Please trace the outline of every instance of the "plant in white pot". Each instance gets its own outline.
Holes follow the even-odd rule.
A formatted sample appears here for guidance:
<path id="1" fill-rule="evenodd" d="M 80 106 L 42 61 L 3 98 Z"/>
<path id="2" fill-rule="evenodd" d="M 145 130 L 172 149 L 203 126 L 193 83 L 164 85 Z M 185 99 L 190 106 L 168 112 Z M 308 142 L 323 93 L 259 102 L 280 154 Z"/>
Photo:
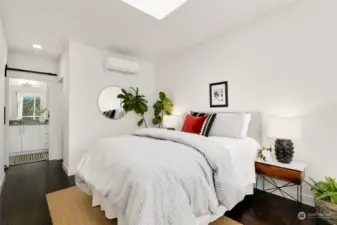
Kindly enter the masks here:
<path id="1" fill-rule="evenodd" d="M 41 107 L 37 109 L 39 110 L 38 111 L 40 115 L 39 118 L 39 122 L 42 123 L 46 123 L 48 121 L 49 117 L 49 112 L 47 108 L 43 108 Z"/>
<path id="2" fill-rule="evenodd" d="M 314 180 L 310 178 L 311 182 L 306 182 L 311 188 L 312 193 L 315 198 L 315 204 L 317 212 L 321 215 L 322 219 L 330 223 L 331 224 L 337 224 L 337 184 L 336 180 L 330 177 L 326 177 L 326 181 L 324 182 L 317 182 Z"/>

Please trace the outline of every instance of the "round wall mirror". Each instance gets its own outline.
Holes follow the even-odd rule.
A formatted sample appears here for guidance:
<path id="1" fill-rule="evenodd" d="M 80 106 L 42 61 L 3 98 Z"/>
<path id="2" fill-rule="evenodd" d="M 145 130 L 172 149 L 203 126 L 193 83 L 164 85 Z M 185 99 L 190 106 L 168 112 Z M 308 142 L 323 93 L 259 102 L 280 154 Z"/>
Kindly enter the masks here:
<path id="1" fill-rule="evenodd" d="M 121 106 L 121 100 L 116 97 L 123 92 L 120 87 L 117 87 L 113 86 L 112 87 L 108 87 L 106 88 L 100 93 L 98 101 L 98 105 L 99 109 L 103 115 L 107 118 L 116 120 L 124 117 L 126 113 L 125 112 Z"/>

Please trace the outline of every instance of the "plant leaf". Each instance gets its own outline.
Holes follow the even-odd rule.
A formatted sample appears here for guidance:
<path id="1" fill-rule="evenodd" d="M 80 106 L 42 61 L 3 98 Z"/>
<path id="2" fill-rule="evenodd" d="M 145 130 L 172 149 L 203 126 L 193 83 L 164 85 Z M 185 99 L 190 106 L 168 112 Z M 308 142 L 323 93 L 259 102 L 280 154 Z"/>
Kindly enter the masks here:
<path id="1" fill-rule="evenodd" d="M 128 99 L 133 99 L 134 97 L 135 96 L 131 93 L 128 93 L 127 96 Z"/>
<path id="2" fill-rule="evenodd" d="M 159 117 L 156 117 L 152 119 L 152 121 L 153 125 L 157 125 L 161 123 L 161 117 L 157 118 Z"/>
<path id="3" fill-rule="evenodd" d="M 319 191 L 324 192 L 331 190 L 330 187 L 330 185 L 328 183 L 324 182 L 317 182 L 315 186 Z"/>
<path id="4" fill-rule="evenodd" d="M 316 199 L 323 199 L 327 197 L 337 196 L 337 192 L 327 192 L 323 194 Z"/>
<path id="5" fill-rule="evenodd" d="M 148 101 L 144 99 L 137 99 L 136 97 L 137 101 L 145 103 L 148 103 Z"/>
<path id="6" fill-rule="evenodd" d="M 330 197 L 331 201 L 333 204 L 337 204 L 337 196 L 335 195 L 334 195 Z"/>
<path id="7" fill-rule="evenodd" d="M 162 102 L 166 97 L 166 94 L 163 92 L 159 92 L 159 97 Z"/>
<path id="8" fill-rule="evenodd" d="M 146 104 L 142 102 L 139 102 L 138 105 L 140 109 L 143 114 L 148 111 L 148 108 Z"/>
<path id="9" fill-rule="evenodd" d="M 311 183 L 312 181 L 315 186 L 317 182 L 311 178 L 308 178 L 311 180 Z"/>
<path id="10" fill-rule="evenodd" d="M 311 189 L 316 189 L 316 187 L 312 184 L 305 180 L 304 181 L 305 183 L 309 185 Z"/>
<path id="11" fill-rule="evenodd" d="M 142 119 L 139 120 L 137 124 L 139 127 L 143 125 L 144 121 L 143 117 Z"/>
<path id="12" fill-rule="evenodd" d="M 131 100 L 125 100 L 125 104 L 132 105 L 137 103 L 137 101 L 133 99 Z"/>
<path id="13" fill-rule="evenodd" d="M 162 110 L 159 108 L 154 108 L 154 116 L 159 116 Z"/>
<path id="14" fill-rule="evenodd" d="M 121 94 L 117 95 L 117 98 L 122 99 L 126 98 L 125 97 L 125 95 Z"/>
<path id="15" fill-rule="evenodd" d="M 337 191 L 336 184 L 337 184 L 335 180 L 336 179 L 334 179 L 330 177 L 326 177 L 327 182 L 329 183 L 330 189 L 330 190 Z"/>
<path id="16" fill-rule="evenodd" d="M 121 89 L 124 94 L 124 95 L 128 95 L 128 92 L 124 89 L 123 88 Z"/>
<path id="17" fill-rule="evenodd" d="M 142 112 L 139 106 L 137 105 L 134 109 L 135 113 L 139 115 L 142 115 Z"/>
<path id="18" fill-rule="evenodd" d="M 168 98 L 165 98 L 163 101 L 163 107 L 165 111 L 165 112 L 167 115 L 171 115 L 173 110 L 174 105 L 173 104 L 172 100 Z"/>
<path id="19" fill-rule="evenodd" d="M 315 189 L 312 189 L 311 191 L 314 197 L 317 198 L 321 195 L 323 194 Z"/>

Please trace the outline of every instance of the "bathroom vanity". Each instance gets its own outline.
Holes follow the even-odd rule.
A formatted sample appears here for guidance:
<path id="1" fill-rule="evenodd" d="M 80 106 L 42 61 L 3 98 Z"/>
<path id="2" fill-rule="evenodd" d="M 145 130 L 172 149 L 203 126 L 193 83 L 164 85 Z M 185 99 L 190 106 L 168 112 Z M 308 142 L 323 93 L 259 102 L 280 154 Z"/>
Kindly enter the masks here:
<path id="1" fill-rule="evenodd" d="M 49 146 L 48 140 L 49 136 L 48 128 L 48 124 L 43 124 L 36 121 L 31 121 L 28 123 L 24 123 L 22 124 L 18 123 L 10 122 L 9 129 L 8 142 L 8 153 L 11 155 L 21 154 L 25 154 L 31 152 L 46 150 L 48 150 Z"/>

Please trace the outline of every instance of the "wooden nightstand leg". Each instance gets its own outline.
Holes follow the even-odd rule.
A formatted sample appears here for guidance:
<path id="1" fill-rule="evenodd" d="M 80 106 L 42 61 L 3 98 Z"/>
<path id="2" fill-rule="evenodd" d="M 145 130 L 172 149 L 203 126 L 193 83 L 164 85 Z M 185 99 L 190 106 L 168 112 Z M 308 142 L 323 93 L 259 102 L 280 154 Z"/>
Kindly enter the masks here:
<path id="1" fill-rule="evenodd" d="M 300 201 L 302 204 L 302 183 L 300 186 Z"/>
<path id="2" fill-rule="evenodd" d="M 297 202 L 303 203 L 302 202 L 302 184 L 298 185 L 297 186 Z"/>
<path id="3" fill-rule="evenodd" d="M 258 177 L 260 176 L 256 174 L 256 189 L 258 189 Z"/>

